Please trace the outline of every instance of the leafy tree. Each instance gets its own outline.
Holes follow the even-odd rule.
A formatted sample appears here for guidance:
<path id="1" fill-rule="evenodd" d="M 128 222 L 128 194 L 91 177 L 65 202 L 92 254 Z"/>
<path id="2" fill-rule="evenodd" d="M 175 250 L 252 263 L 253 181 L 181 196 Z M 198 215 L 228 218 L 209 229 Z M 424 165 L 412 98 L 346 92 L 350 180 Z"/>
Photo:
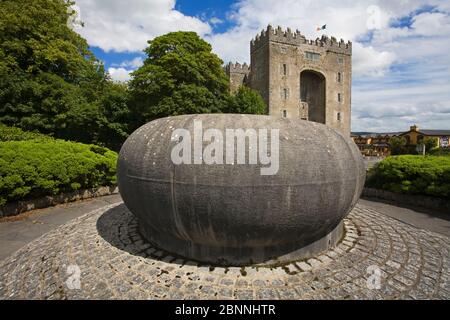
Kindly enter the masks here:
<path id="1" fill-rule="evenodd" d="M 391 154 L 394 155 L 398 155 L 403 154 L 405 145 L 406 145 L 406 141 L 405 138 L 402 137 L 392 136 L 389 141 L 391 148 Z"/>
<path id="2" fill-rule="evenodd" d="M 228 112 L 232 113 L 253 114 L 267 114 L 267 109 L 266 105 L 260 94 L 256 91 L 249 88 L 245 86 L 241 86 L 236 93 L 230 100 Z"/>
<path id="3" fill-rule="evenodd" d="M 422 142 L 425 146 L 425 151 L 427 154 L 434 149 L 438 147 L 438 142 L 437 138 L 429 137 L 425 137 Z"/>
<path id="4" fill-rule="evenodd" d="M 120 83 L 108 83 L 105 87 L 105 89 L 99 103 L 99 111 L 102 116 L 100 124 L 99 134 L 96 143 L 104 145 L 114 150 L 119 150 L 122 144 L 128 136 L 130 131 L 130 112 L 128 108 L 128 88 L 126 84 Z"/>
<path id="5" fill-rule="evenodd" d="M 227 103 L 229 98 L 227 77 L 222 67 L 222 61 L 212 51 L 211 45 L 203 40 L 194 32 L 172 32 L 149 41 L 149 46 L 145 51 L 148 56 L 143 65 L 132 74 L 133 78 L 130 83 L 130 91 L 131 99 L 130 108 L 133 114 L 135 127 L 154 119 L 171 115 L 199 113 L 211 113 L 224 111 L 227 107 Z"/>
<path id="6" fill-rule="evenodd" d="M 148 56 L 143 66 L 135 71 L 129 86 L 113 83 L 106 74 L 103 66 L 89 50 L 86 40 L 70 28 L 67 22 L 75 13 L 70 8 L 73 2 L 66 0 L 2 0 L 0 4 L 0 112 L 0 123 L 69 140 L 100 144 L 116 150 L 132 130 L 144 123 L 160 117 L 179 114 L 224 112 L 263 113 L 263 102 L 256 93 L 243 87 L 234 98 L 229 93 L 229 81 L 222 67 L 222 61 L 211 50 L 211 45 L 204 41 L 195 32 L 173 32 L 149 41 L 149 46 L 145 51 Z"/>
<path id="7" fill-rule="evenodd" d="M 73 2 L 62 0 L 3 0 L 0 4 L 0 11 L 2 18 L 0 22 L 0 53 L 5 60 L 4 64 L 10 69 L 15 70 L 19 69 L 31 74 L 37 74 L 41 72 L 46 72 L 60 76 L 64 80 L 70 83 L 87 84 L 92 88 L 92 81 L 99 84 L 105 77 L 102 66 L 98 62 L 88 48 L 87 42 L 67 25 L 68 18 L 75 13 L 69 9 Z"/>
<path id="8" fill-rule="evenodd" d="M 119 88 L 109 80 L 102 65 L 89 50 L 87 42 L 67 25 L 67 21 L 74 14 L 70 7 L 74 2 L 63 0 L 5 0 L 0 2 L 0 88 L 0 123 L 16 126 L 30 131 L 34 130 L 57 137 L 89 143 L 100 143 L 111 146 L 111 139 L 114 145 L 126 136 L 124 126 L 118 123 L 123 120 L 123 115 L 128 113 L 124 95 L 118 98 L 119 91 L 121 96 L 126 90 Z"/>

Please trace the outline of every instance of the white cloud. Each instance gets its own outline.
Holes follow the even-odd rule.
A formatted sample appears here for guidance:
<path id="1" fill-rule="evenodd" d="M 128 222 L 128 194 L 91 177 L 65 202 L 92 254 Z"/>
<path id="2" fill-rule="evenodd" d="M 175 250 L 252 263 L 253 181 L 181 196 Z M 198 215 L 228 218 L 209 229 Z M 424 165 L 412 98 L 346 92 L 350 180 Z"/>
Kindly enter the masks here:
<path id="1" fill-rule="evenodd" d="M 175 0 L 76 0 L 77 6 L 80 8 L 79 13 L 81 19 L 86 26 L 80 30 L 76 30 L 84 37 L 85 37 L 90 45 L 99 47 L 105 51 L 129 51 L 133 52 L 143 50 L 147 45 L 147 41 L 157 36 L 168 32 L 182 30 L 195 31 L 202 35 L 209 33 L 211 29 L 210 25 L 202 21 L 197 18 L 184 15 L 175 9 Z"/>
<path id="2" fill-rule="evenodd" d="M 111 68 L 108 68 L 108 72 L 111 77 L 112 80 L 119 82 L 125 82 L 129 80 L 130 80 L 130 74 L 132 71 L 133 70 L 128 70 L 124 68 L 120 67 L 120 68 L 109 67 Z"/>
<path id="3" fill-rule="evenodd" d="M 411 123 L 419 123 L 423 128 L 434 129 L 432 128 L 448 129 L 450 121 L 450 83 L 435 83 L 415 84 L 399 86 L 398 84 L 384 86 L 376 82 L 373 87 L 369 81 L 366 85 L 357 84 L 353 90 L 352 129 L 355 131 L 398 131 L 406 130 Z"/>
<path id="4" fill-rule="evenodd" d="M 447 34 L 450 32 L 450 15 L 439 12 L 429 13 L 431 12 L 425 12 L 414 17 L 412 27 L 414 35 L 429 36 L 433 36 Z"/>
<path id="5" fill-rule="evenodd" d="M 222 34 L 216 34 L 211 36 L 207 36 L 206 40 L 212 44 L 214 52 L 218 54 L 219 56 L 225 63 L 231 61 L 250 62 L 249 56 L 250 54 L 250 40 L 258 33 L 253 30 L 249 29 L 240 29 L 234 28 Z"/>
<path id="6" fill-rule="evenodd" d="M 137 57 L 136 57 L 131 60 L 126 60 L 120 63 L 116 63 L 112 64 L 110 68 L 108 68 L 108 72 L 112 80 L 120 82 L 125 82 L 130 80 L 131 78 L 131 73 L 141 66 L 142 66 L 144 62 L 144 58 L 139 56 Z"/>
<path id="7" fill-rule="evenodd" d="M 364 0 L 356 2 L 352 0 L 324 0 L 320 1 L 306 0 L 285 0 L 281 6 L 277 0 L 243 0 L 238 2 L 234 11 L 230 13 L 230 19 L 234 20 L 235 27 L 222 34 L 214 34 L 204 37 L 212 43 L 214 49 L 224 61 L 231 61 L 250 62 L 248 42 L 269 24 L 298 29 L 308 38 L 313 39 L 320 36 L 323 32 L 317 32 L 315 27 L 327 24 L 326 34 L 354 42 L 353 51 L 353 68 L 355 76 L 369 75 L 378 76 L 385 74 L 397 57 L 403 55 L 403 48 L 398 50 L 393 42 L 390 46 L 385 43 L 394 41 L 397 37 L 412 35 L 432 35 L 448 33 L 446 26 L 450 26 L 448 22 L 449 16 L 442 13 L 430 13 L 426 12 L 418 15 L 414 18 L 412 28 L 390 28 L 388 23 L 408 14 L 426 4 L 444 7 L 443 1 L 404 0 L 400 1 L 380 0 Z M 361 37 L 367 35 L 369 31 L 374 31 L 374 42 L 369 44 L 358 42 Z M 373 30 L 374 26 L 379 29 Z"/>
<path id="8" fill-rule="evenodd" d="M 301 1 L 295 0 L 285 0 L 281 6 L 277 0 L 243 0 L 238 3 L 235 11 L 230 14 L 236 25 L 233 29 L 221 34 L 213 34 L 205 38 L 213 44 L 214 50 L 221 56 L 224 61 L 236 61 L 249 62 L 249 43 L 251 39 L 269 24 L 275 26 L 280 25 L 285 28 L 289 27 L 300 30 L 307 38 L 312 39 L 319 37 L 324 33 L 347 40 L 354 41 L 368 31 L 368 27 L 372 14 L 368 9 L 373 1 L 356 1 L 344 0 L 340 1 L 326 0 L 321 1 L 305 0 Z M 393 61 L 394 54 L 387 52 L 381 52 L 382 57 L 374 59 L 364 58 L 369 54 L 372 58 L 376 55 L 378 50 L 360 45 L 355 45 L 353 53 L 360 58 L 354 62 L 355 72 L 360 70 L 364 73 L 369 73 L 377 75 L 384 72 Z M 385 27 L 391 16 L 390 11 L 380 8 L 377 18 L 379 27 Z M 316 28 L 325 24 L 328 26 L 325 31 L 317 32 Z"/>
<path id="9" fill-rule="evenodd" d="M 208 21 L 213 25 L 222 24 L 224 21 L 219 18 L 215 17 L 213 17 Z"/>
<path id="10" fill-rule="evenodd" d="M 418 122 L 422 127 L 449 128 L 450 118 L 450 90 L 449 86 L 450 70 L 450 2 L 439 0 L 360 0 L 286 0 L 282 2 L 275 0 L 238 0 L 226 17 L 234 26 L 223 33 L 211 33 L 211 26 L 222 22 L 214 18 L 206 19 L 186 16 L 175 10 L 175 0 L 78 0 L 81 20 L 85 22 L 85 27 L 79 31 L 88 41 L 90 45 L 97 46 L 105 50 L 138 52 L 147 46 L 147 40 L 164 33 L 177 30 L 194 30 L 212 44 L 214 51 L 226 62 L 230 61 L 249 62 L 249 41 L 269 24 L 298 29 L 310 40 L 319 37 L 324 32 L 316 32 L 316 27 L 327 23 L 326 35 L 353 41 L 353 74 L 352 129 L 360 131 L 373 130 L 386 131 L 407 129 L 412 122 Z M 118 81 L 128 80 L 130 71 L 142 64 L 142 58 L 131 61 L 126 61 L 109 69 L 111 76 Z M 394 27 L 392 23 L 404 21 L 405 16 L 411 16 L 411 26 Z M 423 10 L 424 6 L 437 8 L 435 10 Z"/>
<path id="11" fill-rule="evenodd" d="M 353 71 L 354 75 L 358 76 L 381 76 L 385 75 L 388 70 L 390 66 L 395 60 L 396 55 L 392 52 L 386 51 L 377 51 L 371 46 L 366 47 L 356 41 L 353 45 Z"/>
<path id="12" fill-rule="evenodd" d="M 74 4 L 75 5 L 70 6 L 67 10 L 70 15 L 68 20 L 67 23 L 68 27 L 78 32 L 82 29 L 83 24 L 80 18 L 80 13 L 81 9 L 78 5 Z"/>
<path id="13" fill-rule="evenodd" d="M 136 69 L 142 66 L 144 62 L 144 59 L 141 57 L 136 57 L 133 59 L 124 61 L 119 64 L 113 64 L 113 67 L 117 67 L 118 66 L 123 68 L 127 68 Z"/>
<path id="14" fill-rule="evenodd" d="M 450 6 L 448 1 L 430 0 L 404 0 L 400 1 L 382 0 L 364 0 L 356 2 L 351 0 L 334 1 L 330 0 L 286 0 L 281 4 L 275 0 L 241 0 L 230 15 L 236 25 L 225 33 L 208 35 L 206 39 L 212 43 L 214 49 L 224 61 L 249 62 L 249 41 L 269 24 L 298 29 L 308 38 L 314 39 L 322 34 L 315 31 L 316 27 L 327 23 L 326 34 L 353 41 L 353 72 L 352 129 L 360 131 L 373 130 L 385 131 L 406 130 L 412 122 L 416 122 L 431 128 L 449 128 L 450 120 L 450 89 L 449 85 L 450 71 L 450 60 L 447 55 L 450 50 Z M 412 14 L 411 27 L 392 27 L 390 24 Z M 413 13 L 425 5 L 434 6 L 440 11 Z"/>

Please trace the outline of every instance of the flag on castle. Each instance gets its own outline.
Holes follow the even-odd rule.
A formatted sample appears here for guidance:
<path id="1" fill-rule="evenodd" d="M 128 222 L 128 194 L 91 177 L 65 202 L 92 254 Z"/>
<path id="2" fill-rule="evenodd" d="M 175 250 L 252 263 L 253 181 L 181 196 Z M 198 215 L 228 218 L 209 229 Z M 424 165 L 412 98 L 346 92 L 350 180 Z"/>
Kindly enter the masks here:
<path id="1" fill-rule="evenodd" d="M 319 27 L 318 26 L 317 31 L 325 30 L 326 29 L 326 25 L 321 26 L 323 27 Z"/>

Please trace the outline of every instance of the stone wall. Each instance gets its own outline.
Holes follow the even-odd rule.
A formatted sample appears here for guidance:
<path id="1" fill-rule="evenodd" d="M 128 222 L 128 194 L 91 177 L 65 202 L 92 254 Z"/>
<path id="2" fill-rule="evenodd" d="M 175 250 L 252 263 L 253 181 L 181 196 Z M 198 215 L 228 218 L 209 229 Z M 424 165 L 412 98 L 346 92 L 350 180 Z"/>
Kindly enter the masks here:
<path id="1" fill-rule="evenodd" d="M 295 118 L 301 118 L 323 123 L 341 132 L 346 136 L 350 136 L 351 104 L 351 66 L 352 46 L 351 42 L 338 41 L 333 37 L 323 36 L 314 40 L 308 40 L 298 31 L 292 32 L 289 28 L 285 31 L 280 28 L 274 29 L 270 25 L 251 41 L 250 45 L 251 63 L 247 85 L 260 92 L 268 107 L 269 114 L 282 117 Z M 304 71 L 311 72 L 306 74 L 316 74 L 324 81 L 318 81 L 319 86 L 323 86 L 322 90 L 315 89 L 309 93 L 313 99 L 309 99 L 311 105 L 302 103 L 301 76 Z M 235 89 L 237 83 L 242 83 L 240 72 L 230 72 L 231 90 Z M 304 81 L 312 81 L 310 77 L 305 77 Z M 305 111 L 309 109 L 309 113 L 305 117 Z M 306 85 L 302 88 L 314 87 Z"/>
<path id="2" fill-rule="evenodd" d="M 72 202 L 85 199 L 113 194 L 118 193 L 118 187 L 100 187 L 93 189 L 86 189 L 62 194 L 55 196 L 48 196 L 30 200 L 8 203 L 4 206 L 0 208 L 0 218 L 17 215 L 29 211 L 44 208 L 60 204 Z"/>
<path id="3" fill-rule="evenodd" d="M 244 85 L 247 81 L 248 76 L 250 71 L 250 67 L 246 64 L 241 65 L 240 63 L 229 63 L 225 68 L 225 70 L 230 80 L 230 90 L 232 93 L 236 92 L 239 88 L 240 86 Z"/>
<path id="4" fill-rule="evenodd" d="M 248 85 L 253 89 L 258 91 L 261 95 L 266 104 L 268 113 L 272 114 L 271 106 L 269 102 L 270 95 L 269 88 L 269 83 L 267 80 L 269 77 L 270 68 L 269 51 L 269 46 L 268 42 L 262 42 L 257 46 L 252 44 L 250 53 L 251 59 L 249 81 Z"/>

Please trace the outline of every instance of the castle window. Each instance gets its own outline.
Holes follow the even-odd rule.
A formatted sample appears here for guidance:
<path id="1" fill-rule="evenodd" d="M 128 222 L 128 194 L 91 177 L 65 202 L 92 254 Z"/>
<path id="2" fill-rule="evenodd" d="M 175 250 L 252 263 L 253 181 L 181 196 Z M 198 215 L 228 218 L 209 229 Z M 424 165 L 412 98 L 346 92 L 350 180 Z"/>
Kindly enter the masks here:
<path id="1" fill-rule="evenodd" d="M 283 75 L 286 76 L 287 74 L 287 65 L 285 64 L 283 64 Z"/>
<path id="2" fill-rule="evenodd" d="M 343 64 L 344 61 L 343 58 L 339 57 L 341 58 L 338 58 L 338 62 L 339 64 Z"/>
<path id="3" fill-rule="evenodd" d="M 338 102 L 341 102 L 342 100 L 341 93 L 338 93 Z"/>
<path id="4" fill-rule="evenodd" d="M 341 114 L 339 111 L 337 114 L 337 120 L 340 121 L 341 121 Z"/>
<path id="5" fill-rule="evenodd" d="M 320 54 L 312 52 L 305 52 L 305 55 L 306 59 L 316 61 L 320 60 Z"/>
<path id="6" fill-rule="evenodd" d="M 282 91 L 282 99 L 283 99 L 287 100 L 289 96 L 289 90 L 288 88 L 284 88 Z"/>
<path id="7" fill-rule="evenodd" d="M 287 118 L 287 111 L 285 110 L 283 110 L 283 117 L 286 118 Z"/>
<path id="8" fill-rule="evenodd" d="M 341 80 L 341 74 L 342 73 L 338 72 L 337 79 L 337 80 L 340 84 Z"/>

